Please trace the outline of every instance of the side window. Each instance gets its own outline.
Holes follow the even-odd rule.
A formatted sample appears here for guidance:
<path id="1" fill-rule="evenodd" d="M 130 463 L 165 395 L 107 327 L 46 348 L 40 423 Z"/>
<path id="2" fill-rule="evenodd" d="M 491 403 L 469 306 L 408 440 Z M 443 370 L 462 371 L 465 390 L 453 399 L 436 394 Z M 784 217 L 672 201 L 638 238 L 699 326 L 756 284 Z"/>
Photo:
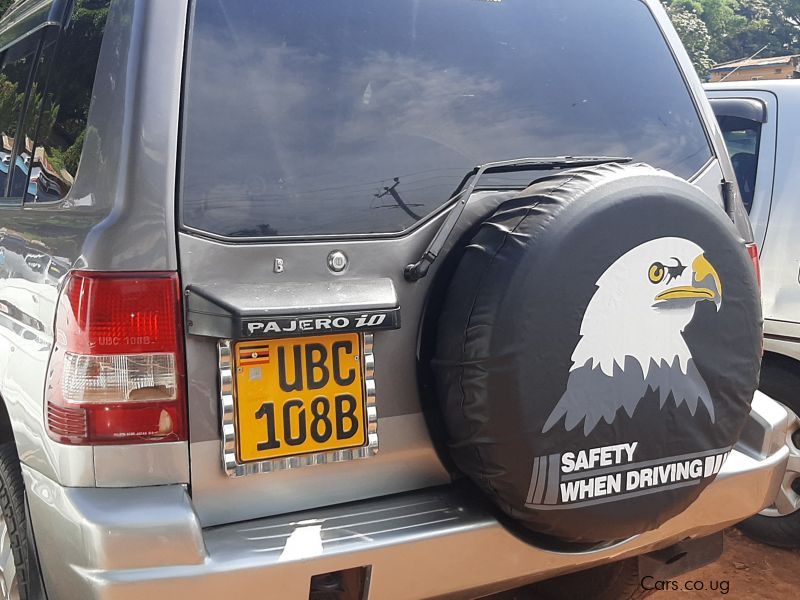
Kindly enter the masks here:
<path id="1" fill-rule="evenodd" d="M 24 153 L 19 153 L 18 132 L 22 125 L 22 116 L 25 109 L 26 93 L 38 50 L 40 35 L 32 35 L 6 50 L 2 58 L 2 67 L 0 67 L 0 135 L 2 135 L 2 149 L 0 149 L 0 196 L 10 196 L 12 176 L 24 182 L 27 178 L 29 166 L 25 161 Z"/>
<path id="2" fill-rule="evenodd" d="M 22 133 L 19 137 L 18 154 L 29 168 L 26 172 L 26 176 L 22 177 L 16 174 L 11 182 L 10 196 L 16 198 L 36 194 L 40 170 L 40 152 L 36 152 L 35 143 L 37 136 L 37 131 L 43 123 L 47 123 L 52 116 L 48 110 L 43 111 L 44 95 L 55 51 L 58 35 L 58 28 L 50 27 L 45 32 L 42 38 L 42 46 L 39 52 L 34 71 L 22 121 Z"/>
<path id="3" fill-rule="evenodd" d="M 756 184 L 762 123 L 739 117 L 727 116 L 718 118 L 734 169 L 742 196 L 743 202 L 748 212 L 752 209 Z"/>
<path id="4" fill-rule="evenodd" d="M 56 43 L 44 48 L 53 54 L 52 66 L 45 79 L 37 77 L 38 86 L 31 96 L 35 101 L 37 114 L 36 125 L 30 130 L 36 142 L 33 154 L 30 183 L 24 200 L 29 203 L 58 201 L 67 195 L 76 177 L 83 146 L 102 39 L 111 0 L 75 0 L 71 18 Z"/>

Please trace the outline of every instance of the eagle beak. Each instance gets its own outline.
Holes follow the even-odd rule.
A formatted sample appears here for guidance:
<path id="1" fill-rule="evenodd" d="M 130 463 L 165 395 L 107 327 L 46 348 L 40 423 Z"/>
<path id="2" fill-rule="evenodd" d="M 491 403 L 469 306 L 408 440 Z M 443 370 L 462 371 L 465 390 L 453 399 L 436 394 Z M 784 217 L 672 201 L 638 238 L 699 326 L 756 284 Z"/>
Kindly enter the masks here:
<path id="1" fill-rule="evenodd" d="M 679 286 L 668 289 L 658 294 L 655 298 L 656 302 L 681 299 L 689 299 L 697 301 L 704 300 L 713 300 L 718 310 L 721 304 L 722 292 L 722 285 L 718 273 L 704 255 L 700 255 L 692 262 L 693 278 L 693 286 Z"/>

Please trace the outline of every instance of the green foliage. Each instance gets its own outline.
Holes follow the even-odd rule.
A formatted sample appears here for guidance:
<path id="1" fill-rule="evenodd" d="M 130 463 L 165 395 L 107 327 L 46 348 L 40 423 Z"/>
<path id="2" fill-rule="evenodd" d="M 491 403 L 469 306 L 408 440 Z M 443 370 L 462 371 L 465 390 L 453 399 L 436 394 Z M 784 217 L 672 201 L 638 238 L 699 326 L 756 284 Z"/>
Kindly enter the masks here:
<path id="1" fill-rule="evenodd" d="M 672 5 L 666 7 L 669 15 L 689 54 L 698 73 L 703 74 L 707 73 L 713 64 L 713 60 L 709 56 L 711 40 L 707 25 L 702 21 L 693 7 Z"/>
<path id="2" fill-rule="evenodd" d="M 99 53 L 102 27 L 108 15 L 108 0 L 82 0 L 76 4 L 72 17 L 70 40 L 60 46 L 58 61 L 60 65 L 70 65 L 70 69 L 54 69 L 52 73 L 49 88 L 59 102 L 56 132 L 60 138 L 75 140 L 74 144 L 82 144 L 82 134 L 91 99 L 91 93 L 95 72 L 96 57 Z"/>
<path id="3" fill-rule="evenodd" d="M 27 135 L 33 136 L 33 126 L 38 122 L 37 143 L 44 149 L 50 163 L 59 171 L 63 170 L 75 175 L 85 139 L 86 120 L 91 100 L 91 93 L 102 34 L 109 10 L 109 0 L 76 0 L 67 33 L 63 34 L 53 66 L 50 71 L 47 93 L 43 94 L 36 83 L 32 88 L 26 116 Z M 23 94 L 16 84 L 4 74 L 0 74 L 0 131 L 11 136 L 16 136 L 16 117 L 7 123 L 3 119 L 9 115 L 18 115 L 22 104 Z M 7 9 L 14 0 L 0 0 L 0 15 Z"/>
<path id="4" fill-rule="evenodd" d="M 0 131 L 12 137 L 16 135 L 17 122 L 16 117 L 21 110 L 24 94 L 17 89 L 17 85 L 13 82 L 7 79 L 4 75 L 0 74 Z"/>
<path id="5" fill-rule="evenodd" d="M 708 71 L 708 63 L 720 63 L 749 57 L 765 47 L 758 57 L 765 57 L 800 53 L 800 0 L 662 0 L 699 73 L 704 76 Z M 698 19 L 704 26 L 709 38 L 706 46 L 702 27 L 697 23 Z"/>

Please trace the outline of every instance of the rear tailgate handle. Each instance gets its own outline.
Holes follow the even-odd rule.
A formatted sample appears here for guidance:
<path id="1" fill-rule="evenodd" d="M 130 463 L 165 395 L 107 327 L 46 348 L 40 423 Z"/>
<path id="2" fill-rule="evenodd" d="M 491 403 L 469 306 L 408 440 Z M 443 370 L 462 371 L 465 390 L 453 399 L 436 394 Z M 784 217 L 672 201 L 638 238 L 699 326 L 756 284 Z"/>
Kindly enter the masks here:
<path id="1" fill-rule="evenodd" d="M 185 291 L 186 328 L 188 334 L 223 339 L 267 339 L 341 332 L 364 332 L 400 328 L 400 309 L 394 284 L 390 278 L 342 280 L 326 282 L 264 284 L 191 284 Z"/>

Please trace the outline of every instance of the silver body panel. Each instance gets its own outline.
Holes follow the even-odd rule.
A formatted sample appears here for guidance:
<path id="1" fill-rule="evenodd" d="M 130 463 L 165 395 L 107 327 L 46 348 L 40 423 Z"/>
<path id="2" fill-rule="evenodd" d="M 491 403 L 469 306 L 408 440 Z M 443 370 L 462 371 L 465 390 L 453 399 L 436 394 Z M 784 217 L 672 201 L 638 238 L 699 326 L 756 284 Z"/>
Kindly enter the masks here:
<path id="1" fill-rule="evenodd" d="M 35 252 L 78 269 L 143 271 L 177 269 L 173 199 L 174 195 L 180 82 L 182 70 L 186 14 L 185 2 L 140 2 L 121 0 L 113 3 L 100 58 L 89 120 L 88 137 L 79 174 L 65 202 L 57 207 L 34 205 L 26 209 L 0 207 L 0 246 L 5 262 L 17 261 L 23 264 L 27 255 Z M 188 444 L 153 445 L 145 452 L 128 447 L 96 449 L 101 454 L 99 480 L 95 472 L 95 448 L 63 445 L 51 441 L 44 428 L 43 390 L 52 341 L 52 326 L 60 281 L 43 280 L 42 275 L 19 265 L 16 271 L 25 277 L 0 278 L 0 296 L 43 324 L 35 340 L 18 321 L 5 317 L 0 324 L 0 394 L 5 402 L 22 462 L 67 486 L 124 485 L 149 485 L 188 482 Z M 55 221 L 68 227 L 68 235 L 55 235 L 49 224 Z"/>
<path id="2" fill-rule="evenodd" d="M 263 313 L 279 312 L 282 305 L 287 314 L 308 305 L 304 312 L 314 311 L 308 300 L 318 289 L 347 279 L 365 282 L 390 280 L 400 307 L 402 326 L 397 330 L 374 333 L 375 379 L 381 443 L 377 457 L 351 463 L 317 465 L 299 470 L 255 474 L 231 479 L 225 475 L 220 457 L 220 408 L 218 374 L 209 366 L 217 364 L 217 339 L 191 333 L 187 337 L 187 364 L 190 372 L 189 394 L 191 473 L 193 500 L 203 524 L 215 524 L 283 513 L 293 506 L 277 490 L 292 489 L 295 510 L 447 483 L 450 479 L 427 432 L 423 415 L 434 399 L 420 397 L 415 373 L 419 328 L 429 288 L 436 276 L 436 266 L 428 277 L 411 285 L 404 279 L 401 268 L 419 258 L 448 212 L 441 213 L 402 236 L 355 240 L 277 241 L 238 243 L 224 242 L 188 229 L 178 234 L 182 284 L 187 287 L 214 287 L 227 302 L 244 311 L 270 296 Z M 715 155 L 691 180 L 722 206 L 721 179 L 735 180 L 722 136 L 689 59 L 659 3 L 647 1 L 674 50 L 675 57 L 687 75 L 687 84 L 700 112 Z M 379 298 L 365 298 L 357 286 L 338 297 L 339 310 L 380 308 Z M 328 269 L 327 256 L 334 251 L 343 251 L 350 262 L 344 275 Z M 488 208 L 477 209 L 475 202 L 469 202 L 461 226 L 465 228 L 480 219 Z M 738 206 L 736 222 L 743 239 L 751 240 L 752 234 L 744 209 Z M 263 291 L 281 289 L 292 290 L 292 300 Z M 284 268 L 278 273 L 272 266 L 281 258 Z M 248 288 L 258 287 L 262 292 L 243 293 Z M 325 301 L 320 313 L 333 308 Z M 232 495 L 239 499 L 235 504 L 227 501 Z M 414 424 L 397 428 L 397 423 Z"/>
<path id="3" fill-rule="evenodd" d="M 27 221 L 19 223 L 19 209 L 0 210 L 0 227 L 11 227 L 23 244 L 48 237 L 47 222 L 55 216 L 68 219 L 72 227 L 69 242 L 47 248 L 49 253 L 73 267 L 100 270 L 175 270 L 178 265 L 174 207 L 178 146 L 178 130 L 187 2 L 137 2 L 121 0 L 114 3 L 98 67 L 98 79 L 89 117 L 89 132 L 97 141 L 86 144 L 81 169 L 67 202 L 58 208 L 34 207 L 23 210 Z M 237 282 L 248 281 L 310 282 L 336 281 L 337 277 L 370 279 L 392 277 L 403 311 L 406 328 L 376 335 L 376 367 L 379 386 L 391 391 L 381 403 L 381 416 L 420 413 L 415 387 L 402 373 L 412 372 L 417 331 L 408 325 L 417 322 L 426 294 L 421 284 L 413 292 L 399 274 L 403 264 L 418 255 L 428 242 L 444 213 L 404 238 L 337 243 L 331 242 L 234 246 L 182 233 L 180 242 L 185 282 L 232 283 L 231 266 L 243 271 Z M 115 477 L 95 479 L 94 450 L 51 443 L 43 429 L 42 384 L 52 338 L 52 325 L 58 282 L 39 283 L 34 274 L 21 281 L 0 280 L 0 296 L 12 293 L 29 313 L 38 311 L 45 330 L 36 342 L 21 339 L 18 322 L 1 327 L 0 343 L 7 346 L 0 363 L 0 391 L 8 408 L 20 454 L 28 464 L 65 485 L 123 485 L 129 469 L 131 482 L 146 483 L 141 473 L 153 473 L 153 485 L 174 478 L 175 483 L 185 482 L 189 461 L 175 469 L 175 446 L 165 445 L 163 462 L 157 459 L 142 469 L 125 460 L 118 461 Z M 672 46 L 703 117 L 719 161 L 712 161 L 695 182 L 721 203 L 717 177 L 731 171 L 723 143 L 688 58 L 658 2 L 647 2 Z M 190 375 L 191 443 L 219 439 L 216 383 L 212 370 L 200 369 Z M 187 355 L 190 364 L 213 365 L 212 346 L 189 340 Z M 350 262 L 346 273 L 336 276 L 327 268 L 327 252 L 346 247 Z M 288 256 L 284 273 L 275 274 L 248 261 L 280 255 Z M 26 369 L 7 368 L 18 345 L 27 349 Z M 103 473 L 114 471 L 108 457 L 121 454 L 103 449 Z M 743 237 L 748 237 L 747 220 L 736 219 Z M 1 241 L 6 261 L 24 260 L 24 256 L 15 258 Z M 156 474 L 159 462 L 167 466 L 164 476 Z M 392 356 L 394 367 L 389 369 L 385 356 Z"/>
<path id="4" fill-rule="evenodd" d="M 786 448 L 763 441 L 782 438 L 783 421 L 763 399 L 754 404 L 755 440 L 732 454 L 719 477 L 690 509 L 659 528 L 612 548 L 580 554 L 549 552 L 527 543 L 505 529 L 489 510 L 458 492 L 432 438 L 424 413 L 435 408 L 430 398 L 421 398 L 416 379 L 419 325 L 435 270 L 424 281 L 409 285 L 402 276 L 402 266 L 418 258 L 447 212 L 442 212 L 405 236 L 367 240 L 231 244 L 176 230 L 175 207 L 181 101 L 188 0 L 114 0 L 103 44 L 80 172 L 66 202 L 58 207 L 0 208 L 0 250 L 5 261 L 19 261 L 16 279 L 0 278 L 0 300 L 12 302 L 44 325 L 41 332 L 0 314 L 0 395 L 7 409 L 23 468 L 37 544 L 50 598 L 138 598 L 170 594 L 203 598 L 240 591 L 247 597 L 279 588 L 284 598 L 307 598 L 309 576 L 329 570 L 371 564 L 373 598 L 420 597 L 479 589 L 486 592 L 644 552 L 692 536 L 708 534 L 753 514 L 771 502 L 785 463 Z M 50 441 L 44 426 L 43 392 L 52 344 L 54 313 L 60 284 L 23 268 L 27 253 L 43 253 L 73 268 L 109 271 L 175 271 L 180 267 L 183 286 L 215 286 L 234 303 L 243 304 L 234 285 L 290 290 L 275 300 L 274 309 L 307 312 L 320 309 L 319 295 L 346 281 L 359 281 L 355 286 L 339 286 L 342 295 L 323 309 L 400 305 L 403 327 L 373 334 L 380 452 L 369 459 L 230 478 L 223 469 L 217 340 L 199 332 L 186 338 L 190 441 L 138 446 L 72 447 Z M 735 180 L 719 129 L 688 57 L 658 0 L 645 0 L 668 39 L 702 117 L 715 156 L 692 180 L 721 205 L 720 180 Z M 300 538 L 307 519 L 320 519 L 320 532 L 338 539 L 312 555 L 286 550 Z M 333 250 L 343 251 L 350 262 L 343 273 L 332 272 L 326 259 Z M 753 239 L 744 209 L 736 204 L 736 224 L 743 239 Z M 465 211 L 463 226 L 475 222 L 484 213 L 471 203 Z M 49 226 L 55 220 L 70 225 L 68 236 L 54 237 Z M 281 273 L 273 268 L 276 258 L 284 259 Z"/>
<path id="5" fill-rule="evenodd" d="M 230 479 L 223 470 L 219 450 L 220 403 L 217 371 L 213 368 L 192 370 L 192 365 L 216 365 L 217 340 L 203 336 L 187 336 L 187 362 L 191 370 L 189 393 L 193 496 L 203 523 L 216 523 L 281 513 L 287 509 L 285 502 L 274 503 L 275 489 L 291 489 L 298 503 L 306 507 L 317 506 L 450 482 L 449 476 L 436 457 L 422 418 L 416 378 L 408 375 L 416 372 L 417 327 L 424 308 L 426 287 L 433 277 L 412 286 L 403 280 L 402 267 L 417 258 L 430 240 L 436 221 L 399 240 L 235 245 L 180 234 L 183 283 L 202 285 L 208 280 L 227 286 L 247 281 L 262 281 L 267 287 L 286 282 L 294 287 L 306 283 L 312 291 L 317 282 L 334 282 L 338 278 L 327 267 L 327 255 L 334 250 L 343 250 L 351 260 L 346 277 L 371 281 L 390 275 L 405 326 L 397 330 L 374 332 L 375 375 L 381 444 L 379 456 L 352 463 L 318 465 L 294 471 L 283 471 Z M 263 268 L 275 256 L 291 257 L 283 273 L 274 273 Z M 410 429 L 391 425 L 392 417 L 416 416 Z M 211 453 L 198 451 L 210 440 L 215 448 Z M 227 499 L 232 495 L 243 499 L 232 507 Z M 344 306 L 355 309 L 353 301 L 343 297 Z M 356 308 L 378 308 L 369 303 Z"/>
<path id="6" fill-rule="evenodd" d="M 280 599 L 307 599 L 311 575 L 360 566 L 371 566 L 369 597 L 384 600 L 484 594 L 627 557 L 719 531 L 770 504 L 781 481 L 789 454 L 782 437 L 790 415 L 778 404 L 758 393 L 743 438 L 716 478 L 689 509 L 655 529 L 607 548 L 577 553 L 551 551 L 536 547 L 505 527 L 473 495 L 450 486 L 369 501 L 210 528 L 202 529 L 183 486 L 168 486 L 122 490 L 65 489 L 28 468 L 24 472 L 31 493 L 30 506 L 36 527 L 69 531 L 71 535 L 52 539 L 40 536 L 39 550 L 52 600 L 82 598 L 128 600 L 167 595 L 200 599 L 229 595 L 232 591 L 249 598 L 280 590 Z"/>
<path id="7" fill-rule="evenodd" d="M 213 469 L 197 470 L 192 473 L 192 488 L 193 504 L 204 527 L 229 522 L 232 513 L 248 519 L 312 508 L 322 505 L 335 504 L 450 483 L 450 476 L 442 465 L 432 445 L 426 423 L 421 414 L 379 418 L 380 450 L 376 456 L 365 459 L 247 476 L 230 479 L 221 467 L 220 444 L 217 440 L 192 443 L 192 462 L 218 467 Z M 236 508 L 232 510 L 230 506 L 231 495 L 236 496 Z M 347 488 L 339 485 L 347 481 Z"/>
<path id="8" fill-rule="evenodd" d="M 762 275 L 762 299 L 765 322 L 765 350 L 800 360 L 800 244 L 796 235 L 800 227 L 800 214 L 797 197 L 800 186 L 800 163 L 797 158 L 800 142 L 797 133 L 800 129 L 800 81 L 758 81 L 710 84 L 704 87 L 711 98 L 756 98 L 766 102 L 768 111 L 768 121 L 762 128 L 762 142 L 760 147 L 755 197 L 751 216 L 756 239 L 759 243 Z"/>
<path id="9" fill-rule="evenodd" d="M 188 450 L 188 442 L 171 442 L 151 445 L 109 445 L 96 447 L 94 457 L 95 483 L 97 487 L 128 487 L 184 483 L 188 484 L 190 480 L 187 458 Z M 125 468 L 120 467 L 125 464 Z"/>

